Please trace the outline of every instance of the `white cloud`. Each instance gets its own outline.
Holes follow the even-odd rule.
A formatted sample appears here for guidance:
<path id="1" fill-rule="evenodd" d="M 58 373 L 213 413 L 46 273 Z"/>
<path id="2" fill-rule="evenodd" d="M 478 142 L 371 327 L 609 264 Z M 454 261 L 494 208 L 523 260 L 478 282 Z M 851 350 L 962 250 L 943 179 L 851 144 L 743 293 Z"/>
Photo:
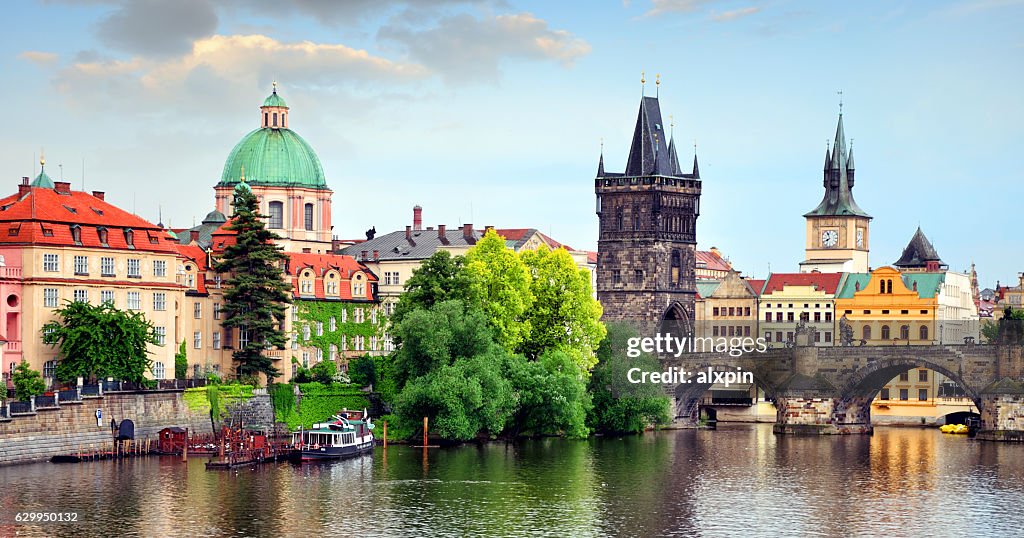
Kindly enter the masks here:
<path id="1" fill-rule="evenodd" d="M 647 16 L 654 16 L 674 12 L 694 12 L 701 8 L 712 0 L 651 0 L 651 8 L 644 14 Z"/>
<path id="2" fill-rule="evenodd" d="M 58 55 L 54 53 L 42 51 L 24 51 L 17 56 L 19 58 L 41 66 L 47 66 L 55 64 L 58 59 Z"/>
<path id="3" fill-rule="evenodd" d="M 760 11 L 759 7 L 750 6 L 750 7 L 741 8 L 722 12 L 720 13 L 712 13 L 711 18 L 717 22 L 729 22 L 750 15 L 754 14 Z"/>

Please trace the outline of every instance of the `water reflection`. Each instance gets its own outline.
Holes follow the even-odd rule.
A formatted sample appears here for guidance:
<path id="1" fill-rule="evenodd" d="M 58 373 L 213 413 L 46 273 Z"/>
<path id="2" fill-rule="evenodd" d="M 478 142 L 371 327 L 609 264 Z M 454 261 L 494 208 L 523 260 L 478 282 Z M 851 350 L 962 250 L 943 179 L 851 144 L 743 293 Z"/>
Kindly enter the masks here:
<path id="1" fill-rule="evenodd" d="M 712 431 L 676 431 L 624 438 L 600 438 L 584 441 L 552 439 L 428 450 L 394 445 L 372 457 L 327 464 L 282 464 L 225 472 L 207 472 L 199 458 L 185 464 L 171 457 L 64 465 L 42 464 L 0 468 L 0 535 L 67 536 L 122 534 L 140 536 L 304 535 L 319 534 L 408 536 L 523 535 L 564 536 L 738 534 L 841 535 L 1024 534 L 1024 519 L 1018 513 L 1024 497 L 1024 446 L 976 442 L 932 430 L 877 428 L 874 436 L 822 437 L 773 436 L 770 425 L 735 425 Z M 75 524 L 13 527 L 14 511 L 79 511 L 81 520 Z"/>

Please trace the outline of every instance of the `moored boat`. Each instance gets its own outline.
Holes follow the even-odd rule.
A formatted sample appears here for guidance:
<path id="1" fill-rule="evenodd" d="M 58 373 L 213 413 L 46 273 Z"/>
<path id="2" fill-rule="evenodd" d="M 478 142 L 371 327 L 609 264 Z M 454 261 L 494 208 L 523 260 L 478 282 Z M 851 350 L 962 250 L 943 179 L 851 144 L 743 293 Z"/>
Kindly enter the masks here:
<path id="1" fill-rule="evenodd" d="M 372 451 L 374 443 L 372 431 L 374 426 L 365 412 L 343 410 L 332 417 L 332 421 L 314 424 L 311 429 L 302 429 L 292 433 L 292 443 L 294 447 L 291 459 L 301 461 L 330 460 L 357 456 Z"/>

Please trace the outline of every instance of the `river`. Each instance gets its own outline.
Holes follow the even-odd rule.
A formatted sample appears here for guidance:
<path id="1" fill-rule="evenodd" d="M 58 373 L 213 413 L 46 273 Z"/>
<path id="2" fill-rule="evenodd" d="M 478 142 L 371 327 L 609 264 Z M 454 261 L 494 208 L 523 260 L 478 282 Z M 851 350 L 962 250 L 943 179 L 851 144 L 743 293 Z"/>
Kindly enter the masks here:
<path id="1" fill-rule="evenodd" d="M 372 457 L 327 464 L 275 464 L 234 471 L 205 471 L 202 459 L 193 458 L 186 464 L 170 457 L 60 465 L 45 463 L 0 468 L 0 535 L 51 536 L 316 536 L 320 535 L 357 536 L 607 536 L 611 535 L 728 536 L 903 536 L 1024 535 L 1024 446 L 974 441 L 928 429 L 878 427 L 873 436 L 773 436 L 770 424 L 756 425 L 724 425 L 717 431 L 668 431 L 627 438 L 598 438 L 582 441 L 551 439 L 428 450 L 402 446 L 377 449 Z M 76 523 L 12 526 L 14 512 L 76 512 Z"/>

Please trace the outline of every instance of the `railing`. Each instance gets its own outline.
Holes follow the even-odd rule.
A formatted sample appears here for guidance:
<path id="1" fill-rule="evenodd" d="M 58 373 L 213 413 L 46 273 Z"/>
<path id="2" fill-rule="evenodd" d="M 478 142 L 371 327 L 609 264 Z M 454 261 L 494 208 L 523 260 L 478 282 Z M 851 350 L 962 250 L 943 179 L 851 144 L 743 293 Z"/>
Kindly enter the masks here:
<path id="1" fill-rule="evenodd" d="M 81 402 L 81 396 L 78 388 L 73 389 L 68 389 L 62 390 L 57 393 L 57 399 L 58 403 L 75 402 Z"/>
<path id="2" fill-rule="evenodd" d="M 0 278 L 22 278 L 22 267 L 18 266 L 5 266 L 0 268 Z"/>
<path id="3" fill-rule="evenodd" d="M 90 385 L 82 385 L 80 388 L 80 392 L 81 396 L 101 396 L 100 388 L 100 384 L 92 384 Z"/>
<path id="4" fill-rule="evenodd" d="M 43 408 L 55 408 L 59 407 L 57 400 L 57 396 L 53 395 L 40 395 L 35 397 L 35 405 L 36 409 Z"/>
<path id="5" fill-rule="evenodd" d="M 34 413 L 33 405 L 32 402 L 17 401 L 9 402 L 9 417 L 17 414 L 29 414 Z"/>
<path id="6" fill-rule="evenodd" d="M 156 387 L 149 386 L 145 383 L 114 380 L 105 380 L 101 382 L 103 393 L 110 392 L 138 391 L 153 390 L 178 390 L 206 386 L 208 382 L 204 377 L 197 379 L 178 379 L 156 380 Z"/>
<path id="7" fill-rule="evenodd" d="M 702 401 L 702 405 L 724 405 L 745 406 L 749 406 L 753 404 L 753 399 L 749 397 L 705 397 Z"/>
<path id="8" fill-rule="evenodd" d="M 8 341 L 4 347 L 6 352 L 22 352 L 22 343 L 19 339 L 18 341 Z"/>
<path id="9" fill-rule="evenodd" d="M 5 404 L 4 402 L 0 402 L 0 419 L 8 419 L 10 418 L 9 409 Z"/>

